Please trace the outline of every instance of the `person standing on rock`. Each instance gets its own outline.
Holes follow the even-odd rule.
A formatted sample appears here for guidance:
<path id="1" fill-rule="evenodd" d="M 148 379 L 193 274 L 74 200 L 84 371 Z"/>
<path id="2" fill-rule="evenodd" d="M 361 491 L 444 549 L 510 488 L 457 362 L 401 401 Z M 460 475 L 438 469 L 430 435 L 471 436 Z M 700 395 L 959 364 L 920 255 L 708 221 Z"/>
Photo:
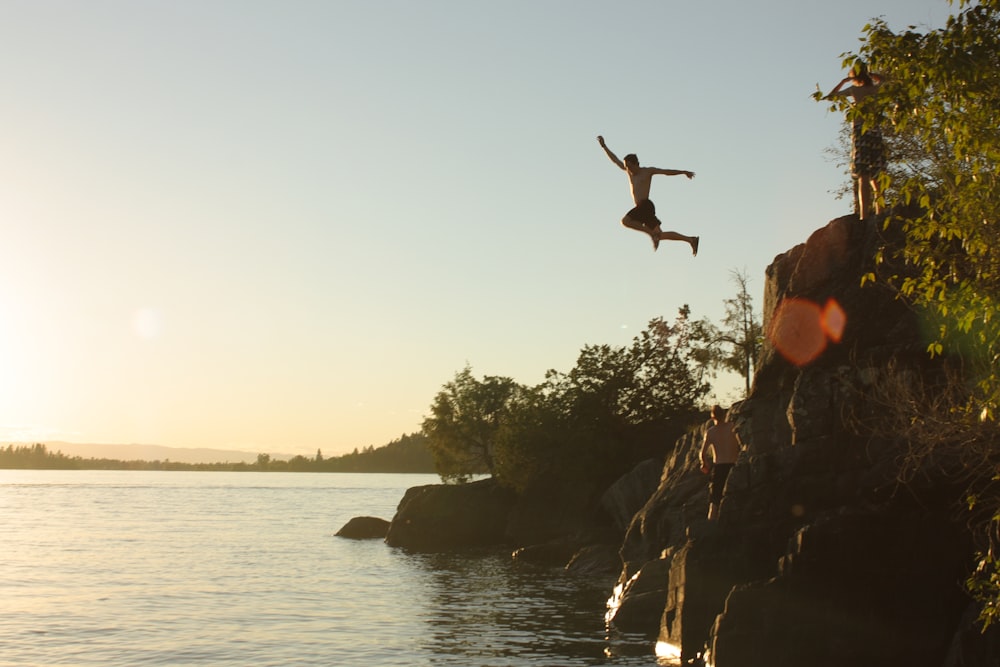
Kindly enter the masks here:
<path id="1" fill-rule="evenodd" d="M 611 161 L 628 175 L 632 197 L 635 205 L 620 221 L 623 226 L 648 234 L 651 238 L 655 252 L 661 240 L 673 240 L 688 242 L 695 256 L 698 254 L 699 237 L 686 236 L 672 231 L 661 231 L 661 221 L 656 217 L 655 207 L 649 198 L 652 176 L 657 175 L 685 175 L 689 179 L 693 179 L 695 175 L 692 171 L 641 167 L 635 154 L 627 154 L 622 162 L 606 145 L 603 136 L 598 136 L 597 140 Z"/>
<path id="2" fill-rule="evenodd" d="M 855 109 L 852 127 L 851 173 L 855 183 L 856 205 L 856 213 L 863 221 L 873 212 L 878 214 L 878 177 L 886 167 L 886 159 L 882 133 L 878 126 L 869 121 L 867 130 L 860 108 L 864 100 L 874 96 L 878 91 L 882 83 L 882 78 L 877 74 L 869 73 L 866 66 L 859 61 L 855 67 L 850 70 L 848 76 L 839 82 L 823 99 L 833 100 L 839 97 L 849 97 Z M 845 88 L 848 83 L 852 84 Z"/>
<path id="3" fill-rule="evenodd" d="M 713 425 L 706 430 L 700 456 L 703 473 L 710 474 L 710 501 L 708 519 L 713 521 L 717 518 L 725 487 L 729 474 L 736 462 L 741 448 L 741 443 L 732 423 L 725 420 L 726 412 L 718 405 L 714 405 L 711 410 Z"/>

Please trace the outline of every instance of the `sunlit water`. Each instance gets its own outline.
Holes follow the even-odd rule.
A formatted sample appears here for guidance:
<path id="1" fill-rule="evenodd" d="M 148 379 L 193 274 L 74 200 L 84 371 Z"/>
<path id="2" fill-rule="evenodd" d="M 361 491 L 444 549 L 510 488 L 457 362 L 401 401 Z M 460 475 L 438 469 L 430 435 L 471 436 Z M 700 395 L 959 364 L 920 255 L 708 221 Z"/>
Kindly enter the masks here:
<path id="1" fill-rule="evenodd" d="M 437 482 L 434 476 L 416 475 L 0 470 L 0 665 L 356 665 L 528 666 L 585 665 L 656 665 L 652 644 L 643 638 L 609 635 L 602 621 L 607 587 L 554 570 L 515 565 L 505 553 L 419 555 L 386 546 L 382 541 L 353 541 L 332 535 L 354 515 L 391 517 L 406 487 Z"/>

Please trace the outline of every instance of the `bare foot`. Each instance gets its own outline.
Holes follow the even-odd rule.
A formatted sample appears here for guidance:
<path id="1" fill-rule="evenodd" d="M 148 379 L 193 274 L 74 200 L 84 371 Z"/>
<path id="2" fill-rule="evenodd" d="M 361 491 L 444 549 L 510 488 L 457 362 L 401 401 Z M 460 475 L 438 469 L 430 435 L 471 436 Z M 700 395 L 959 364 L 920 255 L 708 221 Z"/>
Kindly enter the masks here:
<path id="1" fill-rule="evenodd" d="M 691 244 L 694 257 L 695 256 L 697 256 L 699 247 L 700 237 L 694 237 L 694 239 L 692 243 Z"/>

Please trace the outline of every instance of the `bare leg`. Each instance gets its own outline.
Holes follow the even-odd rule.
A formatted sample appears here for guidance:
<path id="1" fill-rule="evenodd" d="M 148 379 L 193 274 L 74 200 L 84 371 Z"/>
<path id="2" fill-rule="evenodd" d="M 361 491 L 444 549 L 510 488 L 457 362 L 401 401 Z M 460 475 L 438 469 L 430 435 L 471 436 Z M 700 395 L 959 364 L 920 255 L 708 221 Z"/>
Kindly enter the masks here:
<path id="1" fill-rule="evenodd" d="M 687 242 L 691 247 L 694 255 L 697 256 L 700 237 L 692 236 L 687 236 L 671 231 L 659 231 L 659 240 L 670 240 Z"/>
<path id="2" fill-rule="evenodd" d="M 861 220 L 866 220 L 870 212 L 870 193 L 868 184 L 866 178 L 860 178 L 857 183 L 858 201 L 858 215 Z"/>
<path id="3" fill-rule="evenodd" d="M 880 213 L 877 201 L 878 190 L 877 181 L 873 178 L 865 176 L 860 176 L 856 182 L 857 198 L 857 213 L 860 219 L 867 219 L 872 212 L 876 214 Z"/>
<path id="4" fill-rule="evenodd" d="M 621 224 L 626 227 L 649 235 L 652 240 L 654 251 L 658 249 L 659 242 L 660 238 L 658 229 L 652 229 L 644 225 L 640 222 L 626 215 L 621 221 Z"/>

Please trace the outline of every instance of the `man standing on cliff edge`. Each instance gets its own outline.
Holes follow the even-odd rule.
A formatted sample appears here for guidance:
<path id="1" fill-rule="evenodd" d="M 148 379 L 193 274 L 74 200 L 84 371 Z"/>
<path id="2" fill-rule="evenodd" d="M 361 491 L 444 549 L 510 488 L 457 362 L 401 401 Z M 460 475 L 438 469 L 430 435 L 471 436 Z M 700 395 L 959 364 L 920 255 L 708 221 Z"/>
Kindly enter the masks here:
<path id="1" fill-rule="evenodd" d="M 718 405 L 714 405 L 711 410 L 713 424 L 706 431 L 700 454 L 703 472 L 710 475 L 710 502 L 708 516 L 709 521 L 717 519 L 720 505 L 729 474 L 737 460 L 741 445 L 732 423 L 725 420 L 726 412 Z"/>
<path id="2" fill-rule="evenodd" d="M 649 198 L 652 176 L 657 175 L 685 175 L 689 179 L 693 179 L 695 175 L 692 171 L 641 167 L 635 154 L 627 154 L 622 162 L 606 145 L 603 136 L 598 136 L 597 140 L 611 161 L 628 174 L 631 193 L 635 206 L 621 220 L 621 225 L 647 234 L 651 237 L 655 252 L 661 240 L 675 240 L 689 243 L 695 256 L 698 254 L 699 237 L 686 236 L 672 231 L 661 231 L 661 221 L 655 216 L 655 207 Z"/>

